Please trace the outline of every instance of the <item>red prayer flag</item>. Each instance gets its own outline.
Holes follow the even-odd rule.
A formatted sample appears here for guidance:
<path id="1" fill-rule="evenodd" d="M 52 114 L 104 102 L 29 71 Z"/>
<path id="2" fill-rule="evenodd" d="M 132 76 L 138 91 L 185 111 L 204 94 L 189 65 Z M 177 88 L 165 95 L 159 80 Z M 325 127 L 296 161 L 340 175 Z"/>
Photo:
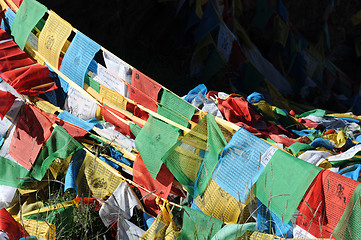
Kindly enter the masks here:
<path id="1" fill-rule="evenodd" d="M 46 92 L 51 91 L 57 88 L 55 83 L 49 78 L 49 69 L 46 67 L 39 64 L 28 66 L 8 71 L 0 74 L 0 77 L 13 87 L 18 93 L 26 95 L 33 96 Z"/>
<path id="2" fill-rule="evenodd" d="M 158 99 L 158 94 L 159 92 L 162 88 L 162 86 L 144 74 L 139 71 L 133 68 L 131 85 L 129 87 L 129 97 L 130 99 L 155 112 L 157 111 L 157 105 L 156 103 Z"/>
<path id="3" fill-rule="evenodd" d="M 133 181 L 148 190 L 155 193 L 158 196 L 167 199 L 171 189 L 174 177 L 167 167 L 163 164 L 158 174 L 156 179 L 153 178 L 147 169 L 140 155 L 138 154 L 134 163 L 133 168 Z M 148 192 L 143 190 L 140 187 L 139 189 L 143 197 L 143 201 L 146 208 L 148 212 L 154 216 L 157 216 L 160 210 L 155 201 L 156 197 Z"/>
<path id="4" fill-rule="evenodd" d="M 111 108 L 106 106 L 102 106 L 101 109 L 102 109 L 102 113 L 104 120 L 114 125 L 115 126 L 115 130 L 120 132 L 121 133 L 126 136 L 128 136 L 134 139 L 135 138 L 130 129 L 129 125 L 121 121 L 115 116 L 113 115 L 117 115 L 120 118 L 127 120 L 129 119 L 123 114 L 122 113 Z"/>
<path id="5" fill-rule="evenodd" d="M 0 91 L 0 116 L 2 120 L 4 117 L 11 108 L 16 98 L 16 97 L 9 92 L 4 91 Z"/>
<path id="6" fill-rule="evenodd" d="M 2 40 L 11 39 L 11 38 L 8 34 L 4 29 L 0 29 L 0 40 Z"/>
<path id="7" fill-rule="evenodd" d="M 82 128 L 70 123 L 58 118 L 56 118 L 56 124 L 63 127 L 69 134 L 70 135 L 74 138 L 79 138 L 85 136 L 88 132 Z"/>
<path id="8" fill-rule="evenodd" d="M 33 105 L 25 104 L 24 109 L 17 122 L 14 134 L 12 138 L 11 143 L 9 150 L 9 154 L 21 165 L 29 171 L 35 161 L 40 150 L 44 142 L 49 138 L 51 134 L 52 126 L 55 122 L 56 116 L 52 114 L 47 114 L 42 111 Z"/>
<path id="9" fill-rule="evenodd" d="M 22 237 L 24 237 L 24 233 L 23 228 L 19 223 L 15 221 L 13 217 L 9 214 L 5 208 L 1 208 L 3 209 L 0 209 L 0 231 L 1 231 L 5 232 L 8 236 L 10 240 L 17 240 Z M 25 231 L 26 236 L 30 236 L 26 233 Z"/>
<path id="10" fill-rule="evenodd" d="M 1 50 L 0 53 L 0 72 L 4 72 L 18 68 L 27 66 L 36 63 L 30 58 L 29 58 L 27 54 L 18 47 L 9 47 L 11 48 L 6 48 Z M 5 43 L 4 42 L 5 45 L 14 41 L 10 41 Z M 0 44 L 0 48 L 1 48 L 3 44 Z"/>
<path id="11" fill-rule="evenodd" d="M 322 170 L 318 175 L 310 186 L 298 208 L 299 212 L 296 222 L 296 224 L 318 238 L 330 238 L 332 232 L 339 221 L 355 189 L 359 182 L 327 170 Z"/>

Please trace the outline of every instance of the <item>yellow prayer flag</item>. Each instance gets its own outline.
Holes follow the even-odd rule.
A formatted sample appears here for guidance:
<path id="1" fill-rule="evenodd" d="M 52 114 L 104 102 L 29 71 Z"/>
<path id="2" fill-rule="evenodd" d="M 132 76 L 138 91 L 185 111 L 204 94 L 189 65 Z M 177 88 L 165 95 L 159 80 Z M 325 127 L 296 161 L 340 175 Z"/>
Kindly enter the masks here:
<path id="1" fill-rule="evenodd" d="M 39 221 L 31 219 L 24 219 L 18 223 L 23 224 L 24 227 L 30 236 L 35 236 L 39 239 L 56 239 L 56 228 L 54 224 L 48 223 L 44 221 Z"/>
<path id="2" fill-rule="evenodd" d="M 38 47 L 38 51 L 45 59 L 49 64 L 57 68 L 58 66 L 60 53 L 64 45 L 72 30 L 72 26 L 67 22 L 60 17 L 54 12 L 50 10 L 49 16 L 39 36 Z"/>
<path id="3" fill-rule="evenodd" d="M 2 11 L 7 10 L 8 6 L 4 0 L 0 0 L 0 12 L 4 12 Z"/>
<path id="4" fill-rule="evenodd" d="M 198 196 L 194 201 L 199 208 L 206 214 L 213 217 L 217 218 L 227 223 L 234 224 L 238 223 L 238 220 L 242 212 L 246 205 L 239 201 L 224 190 L 212 179 L 209 182 L 207 187 L 202 196 Z"/>
<path id="5" fill-rule="evenodd" d="M 87 196 L 87 192 L 90 190 L 94 196 L 99 198 L 103 198 L 113 193 L 123 179 L 119 172 L 118 172 L 107 164 L 91 153 L 87 149 L 85 157 L 77 178 L 77 184 L 79 191 L 78 196 L 83 196 L 81 195 Z"/>
<path id="6" fill-rule="evenodd" d="M 100 92 L 99 92 L 102 97 L 106 99 L 111 103 L 123 109 L 126 109 L 127 102 L 128 102 L 126 98 L 120 94 L 112 90 L 111 90 L 104 86 L 100 85 Z"/>
<path id="7" fill-rule="evenodd" d="M 143 240 L 162 239 L 169 240 L 173 240 L 177 239 L 177 237 L 180 231 L 177 228 L 172 218 L 173 217 L 170 211 L 168 203 L 166 207 L 162 206 L 159 207 L 161 207 L 161 211 L 158 215 L 156 219 L 148 230 L 142 235 L 140 239 Z"/>

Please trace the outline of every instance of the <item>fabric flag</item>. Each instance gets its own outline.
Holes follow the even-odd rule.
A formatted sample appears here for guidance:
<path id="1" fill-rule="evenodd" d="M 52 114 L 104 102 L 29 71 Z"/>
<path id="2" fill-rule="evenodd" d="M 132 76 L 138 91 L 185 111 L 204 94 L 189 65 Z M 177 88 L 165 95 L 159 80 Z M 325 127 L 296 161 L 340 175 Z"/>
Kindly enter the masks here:
<path id="1" fill-rule="evenodd" d="M 0 156 L 0 185 L 3 185 L 13 187 L 19 187 L 25 180 L 26 175 L 27 177 L 28 172 L 29 171 L 20 165 L 10 160 Z"/>
<path id="2" fill-rule="evenodd" d="M 298 208 L 299 212 L 296 222 L 296 224 L 317 238 L 325 237 L 323 238 L 329 238 L 345 211 L 347 205 L 350 200 L 355 189 L 359 184 L 359 182 L 353 180 L 327 170 L 323 170 L 316 178 L 304 197 Z"/>
<path id="3" fill-rule="evenodd" d="M 0 46 L 0 73 L 4 72 L 18 68 L 23 67 L 34 64 L 35 62 L 28 56 L 26 52 L 22 51 L 19 47 L 17 47 L 15 42 L 13 41 L 7 41 L 9 42 L 1 43 Z M 15 46 L 12 45 L 14 44 Z"/>
<path id="4" fill-rule="evenodd" d="M 30 33 L 35 26 L 44 15 L 48 9 L 46 7 L 35 0 L 24 0 L 19 9 L 17 13 L 13 23 L 11 27 L 11 33 L 14 37 L 15 41 L 21 49 L 24 49 L 27 40 Z"/>
<path id="5" fill-rule="evenodd" d="M 34 178 L 39 181 L 41 181 L 49 167 L 56 158 L 65 159 L 72 155 L 83 147 L 80 143 L 75 140 L 72 136 L 67 133 L 65 129 L 57 125 L 52 132 L 50 138 L 47 140 L 37 158 L 32 170 L 31 175 Z"/>
<path id="6" fill-rule="evenodd" d="M 214 118 L 211 114 L 207 114 L 195 127 L 180 140 L 163 156 L 162 161 L 164 162 L 175 177 L 187 190 L 192 197 L 203 193 L 204 189 L 205 189 L 214 169 L 218 162 L 218 156 L 226 144 L 224 137 L 218 126 L 215 122 Z"/>
<path id="7" fill-rule="evenodd" d="M 164 89 L 162 95 L 160 102 L 160 104 L 157 109 L 157 113 L 183 126 L 188 127 L 189 125 L 188 121 L 191 120 L 195 110 L 195 107 L 189 103 L 185 101 L 173 93 L 168 90 Z"/>
<path id="8" fill-rule="evenodd" d="M 30 96 L 34 96 L 48 91 L 51 91 L 57 88 L 55 84 L 49 77 L 49 69 L 46 67 L 39 64 L 29 66 L 12 70 L 6 72 L 0 73 L 0 77 L 14 88 L 18 93 Z"/>
<path id="9" fill-rule="evenodd" d="M 77 31 L 75 36 L 72 41 L 68 49 L 65 54 L 61 64 L 60 71 L 63 73 L 74 82 L 83 88 L 84 82 L 84 78 L 87 72 L 88 67 L 91 61 L 94 57 L 96 53 L 100 50 L 100 45 L 99 45 L 79 31 Z"/>
<path id="10" fill-rule="evenodd" d="M 39 36 L 38 45 L 38 50 L 41 55 L 46 59 L 47 63 L 51 65 L 56 68 L 58 68 L 59 59 L 60 53 L 64 45 L 72 30 L 72 26 L 67 22 L 57 15 L 57 14 L 50 10 L 48 18 Z"/>
<path id="11" fill-rule="evenodd" d="M 55 115 L 48 115 L 43 112 L 36 107 L 28 104 L 26 104 L 22 113 L 16 125 L 15 132 L 12 138 L 11 143 L 9 150 L 9 154 L 22 166 L 29 170 L 32 166 L 35 161 L 38 154 L 44 142 L 50 137 L 52 125 L 55 123 Z"/>
<path id="12" fill-rule="evenodd" d="M 140 132 L 137 136 L 135 140 L 135 145 L 140 154 L 141 155 L 145 165 L 153 178 L 156 179 L 158 173 L 163 163 L 161 159 L 164 155 L 177 141 L 179 134 L 179 129 L 156 118 L 151 115 L 148 120 Z"/>
<path id="13" fill-rule="evenodd" d="M 199 209 L 204 213 L 208 215 L 223 221 L 230 224 L 234 224 L 238 223 L 238 221 L 246 205 L 242 203 L 228 193 L 223 189 L 216 183 L 211 179 L 208 184 L 202 196 L 197 196 L 194 200 L 194 202 Z"/>
<path id="14" fill-rule="evenodd" d="M 257 231 L 265 233 L 272 233 L 277 236 L 282 237 L 289 238 L 293 238 L 293 226 L 291 221 L 287 224 L 285 223 L 273 213 L 263 204 L 258 200 L 257 203 Z"/>
<path id="15" fill-rule="evenodd" d="M 81 119 L 86 121 L 87 120 L 95 118 L 97 109 L 97 102 L 93 99 L 91 99 L 84 95 L 73 87 L 70 87 L 68 93 L 64 106 L 64 110 L 68 111 L 69 112 L 75 116 Z"/>
<path id="16" fill-rule="evenodd" d="M 94 80 L 98 81 L 100 84 L 108 88 L 109 89 L 114 91 L 123 96 L 129 95 L 127 93 L 127 89 L 126 85 L 123 81 L 123 79 L 110 70 L 106 68 L 100 64 L 98 64 L 97 69 L 97 74 L 95 75 Z"/>
<path id="17" fill-rule="evenodd" d="M 67 111 L 63 110 L 65 111 L 61 111 L 57 117 L 60 119 L 61 119 L 77 126 L 87 131 L 91 131 L 91 130 L 94 126 L 94 124 L 89 123 L 75 116 Z"/>
<path id="18" fill-rule="evenodd" d="M 140 155 L 138 154 L 133 166 L 133 181 L 141 186 L 146 189 L 153 192 L 158 196 L 167 199 L 168 195 L 169 195 L 174 177 L 164 164 L 162 166 L 156 179 L 153 178 L 147 169 Z M 156 197 L 143 189 L 139 188 L 143 198 L 144 205 L 148 212 L 153 215 L 158 215 L 159 211 L 159 207 L 157 206 L 155 201 Z"/>
<path id="19" fill-rule="evenodd" d="M 168 205 L 165 206 L 167 207 L 161 206 L 161 211 L 158 215 L 156 219 L 151 226 L 139 239 L 142 240 L 164 239 L 177 239 L 179 232 L 172 218 L 173 217 Z"/>
<path id="20" fill-rule="evenodd" d="M 129 220 L 133 215 L 133 208 L 141 209 L 141 205 L 138 199 L 135 194 L 126 181 L 122 181 L 114 192 L 104 203 L 100 209 L 99 215 L 103 222 L 106 227 L 110 226 L 117 221 L 122 221 L 125 219 Z"/>
<path id="21" fill-rule="evenodd" d="M 16 16 L 16 13 L 10 8 L 9 7 L 6 11 L 1 23 L 0 28 L 5 30 L 5 31 L 9 33 L 12 25 Z"/>
<path id="22" fill-rule="evenodd" d="M 82 149 L 73 155 L 68 167 L 65 177 L 65 183 L 64 192 L 68 189 L 74 189 L 78 195 L 78 189 L 76 183 L 77 177 L 81 166 L 82 166 L 84 158 L 85 158 L 86 154 L 86 152 Z"/>
<path id="23" fill-rule="evenodd" d="M 113 109 L 104 105 L 103 105 L 101 109 L 102 109 L 102 114 L 105 121 L 110 123 L 114 125 L 115 126 L 115 130 L 119 131 L 122 134 L 126 136 L 133 136 L 131 131 L 130 126 L 123 122 L 118 119 L 117 118 L 117 117 L 121 118 L 125 120 L 128 120 L 128 118 L 120 112 Z"/>
<path id="24" fill-rule="evenodd" d="M 128 84 L 124 84 L 124 95 L 122 96 L 129 97 L 128 89 L 127 85 L 131 84 L 132 74 L 132 70 L 129 65 L 111 53 L 107 51 L 103 51 L 103 56 L 107 69 L 108 69 L 127 82 Z"/>
<path id="25" fill-rule="evenodd" d="M 56 239 L 56 229 L 55 225 L 52 224 L 44 221 L 39 221 L 31 219 L 22 219 L 21 222 L 23 225 L 25 229 L 30 236 L 35 236 L 34 240 L 37 239 Z M 29 237 L 25 237 L 24 239 L 32 240 L 33 239 Z"/>
<path id="26" fill-rule="evenodd" d="M 262 162 L 262 156 L 271 146 L 270 144 L 253 135 L 241 127 L 233 136 L 231 140 L 224 149 L 219 162 L 212 176 L 213 180 L 221 187 L 231 195 L 243 203 L 246 203 L 247 197 L 251 187 L 255 183 L 267 164 Z"/>
<path id="27" fill-rule="evenodd" d="M 6 233 L 10 240 L 17 240 L 20 238 L 28 235 L 27 233 L 23 231 L 23 227 L 17 222 L 14 219 L 7 211 L 5 208 L 1 208 L 3 209 L 0 209 L 0 231 L 2 231 Z"/>
<path id="28" fill-rule="evenodd" d="M 9 92 L 1 91 L 0 89 L 0 117 L 2 121 L 4 118 L 4 117 L 11 108 L 12 106 L 15 101 L 16 97 Z"/>
<path id="29" fill-rule="evenodd" d="M 147 76 L 136 69 L 134 69 L 133 68 L 131 85 L 129 87 L 129 97 L 130 99 L 155 112 L 156 112 L 157 108 L 158 93 L 162 88 L 162 86 Z"/>
<path id="30" fill-rule="evenodd" d="M 184 205 L 183 210 L 184 208 L 183 221 L 182 230 L 179 235 L 177 239 L 183 240 L 204 239 L 209 239 L 213 237 L 221 228 L 223 224 L 221 220 L 208 216 L 201 212 L 190 208 Z"/>
<path id="31" fill-rule="evenodd" d="M 321 170 L 322 169 L 317 167 L 278 149 L 271 158 L 264 171 L 262 172 L 255 185 L 254 192 L 257 198 L 273 212 L 276 216 L 280 218 L 287 224 L 293 216 L 306 191 L 314 179 Z"/>
<path id="32" fill-rule="evenodd" d="M 256 223 L 252 222 L 248 223 L 240 224 L 232 224 L 226 225 L 219 231 L 215 234 L 211 240 L 220 240 L 218 239 L 226 240 L 230 240 L 239 239 L 239 238 L 244 236 L 244 234 L 250 233 L 250 234 L 255 231 L 256 231 Z"/>
<path id="33" fill-rule="evenodd" d="M 355 189 L 345 209 L 332 234 L 336 239 L 361 239 L 360 223 L 361 213 L 360 199 L 361 193 L 361 186 L 359 183 Z"/>
<path id="34" fill-rule="evenodd" d="M 81 196 L 88 196 L 89 193 L 99 198 L 103 198 L 113 193 L 118 186 L 122 180 L 122 176 L 120 174 L 107 164 L 86 150 L 86 155 L 84 159 L 83 163 L 78 173 L 77 179 L 78 195 Z"/>

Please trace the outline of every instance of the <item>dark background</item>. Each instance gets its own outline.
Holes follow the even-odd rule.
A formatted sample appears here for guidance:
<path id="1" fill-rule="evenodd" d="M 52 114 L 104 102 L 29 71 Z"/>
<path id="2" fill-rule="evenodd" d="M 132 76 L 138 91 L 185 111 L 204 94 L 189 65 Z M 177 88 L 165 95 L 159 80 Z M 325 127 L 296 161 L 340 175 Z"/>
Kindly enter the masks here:
<path id="1" fill-rule="evenodd" d="M 182 9 L 177 13 L 178 1 L 134 0 L 120 0 L 91 2 L 82 0 L 70 1 L 63 0 L 53 1 L 38 1 L 54 11 L 73 26 L 119 57 L 166 87 L 182 96 L 199 83 L 198 81 L 189 77 L 189 68 L 192 54 L 195 46 L 190 32 L 185 33 L 189 9 L 192 1 L 186 1 Z M 331 49 L 327 52 L 327 56 L 337 66 L 346 73 L 354 84 L 357 89 L 360 81 L 360 61 L 355 55 L 354 44 L 357 37 L 361 36 L 360 27 L 353 26 L 350 20 L 351 16 L 361 9 L 361 1 L 355 0 L 335 1 L 335 7 L 329 18 L 331 45 Z M 311 43 L 316 43 L 324 26 L 322 14 L 330 1 L 326 0 L 315 1 L 311 0 L 303 0 L 301 1 L 282 1 L 289 12 L 290 20 L 295 28 Z M 245 9 L 241 22 L 251 39 L 264 53 L 269 47 L 270 42 L 249 23 L 253 13 Z M 230 92 L 230 89 L 207 89 L 211 90 L 221 90 Z"/>

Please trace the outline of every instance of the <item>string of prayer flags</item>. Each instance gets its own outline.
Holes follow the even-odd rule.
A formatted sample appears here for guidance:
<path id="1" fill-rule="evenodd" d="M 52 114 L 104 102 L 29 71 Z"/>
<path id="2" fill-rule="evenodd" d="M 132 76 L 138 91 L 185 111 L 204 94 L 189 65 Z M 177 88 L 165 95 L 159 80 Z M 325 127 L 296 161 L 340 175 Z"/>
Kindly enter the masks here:
<path id="1" fill-rule="evenodd" d="M 140 155 L 138 154 L 133 166 L 133 181 L 138 184 L 142 187 L 154 193 L 158 196 L 167 199 L 171 189 L 173 180 L 174 178 L 172 174 L 165 165 L 162 165 L 160 169 L 156 179 L 153 179 Z M 155 201 L 156 197 L 143 189 L 139 188 L 143 198 L 144 205 L 148 212 L 153 215 L 158 215 L 159 211 L 159 208 Z"/>
<path id="2" fill-rule="evenodd" d="M 347 205 L 350 200 L 355 189 L 359 184 L 359 182 L 353 180 L 335 173 L 327 170 L 323 170 L 318 175 L 303 198 L 303 199 L 298 208 L 299 212 L 297 219 L 296 224 L 317 238 L 325 237 L 323 238 L 329 238 L 345 211 Z"/>
<path id="3" fill-rule="evenodd" d="M 156 112 L 157 110 L 157 105 L 156 103 L 158 99 L 158 94 L 159 92 L 162 88 L 162 86 L 144 74 L 138 70 L 133 68 L 131 84 L 129 87 L 129 98 L 137 103 L 138 103 L 150 110 Z"/>
<path id="4" fill-rule="evenodd" d="M 162 96 L 160 101 L 160 105 L 158 105 L 157 112 L 158 113 L 163 116 L 183 126 L 188 127 L 189 123 L 188 122 L 192 117 L 194 113 L 195 109 L 195 107 L 168 90 L 164 89 L 162 93 Z"/>
<path id="5" fill-rule="evenodd" d="M 321 170 L 322 169 L 317 167 L 280 150 L 276 150 L 273 154 L 271 158 L 255 184 L 254 193 L 259 200 L 281 219 L 286 223 L 290 221 L 294 214 L 306 191 L 314 179 Z M 284 180 L 288 178 L 288 182 Z"/>
<path id="6" fill-rule="evenodd" d="M 30 105 L 27 103 L 24 107 L 23 111 L 16 125 L 15 132 L 11 140 L 11 144 L 9 149 L 9 153 L 18 163 L 24 167 L 29 170 L 32 166 L 35 161 L 40 150 L 44 142 L 49 138 L 51 134 L 52 126 L 55 122 L 55 116 L 46 114 L 34 106 Z"/>
<path id="7" fill-rule="evenodd" d="M 40 33 L 38 41 L 38 50 L 41 55 L 46 59 L 47 63 L 58 69 L 59 63 L 59 57 L 62 49 L 67 39 L 70 35 L 72 30 L 72 26 L 67 22 L 57 15 L 57 14 L 50 10 L 49 15 L 41 32 Z"/>
<path id="8" fill-rule="evenodd" d="M 53 81 L 49 77 L 49 69 L 46 67 L 38 64 L 28 66 L 7 71 L 7 72 L 0 73 L 0 77 L 14 88 L 18 93 L 30 96 L 34 96 L 45 92 L 55 90 L 56 86 Z"/>
<path id="9" fill-rule="evenodd" d="M 271 146 L 270 144 L 256 137 L 241 127 L 233 136 L 231 140 L 223 150 L 220 160 L 212 176 L 213 180 L 221 187 L 231 195 L 243 203 L 246 203 L 249 191 L 254 183 L 255 183 L 265 167 L 270 156 L 265 154 L 262 159 L 262 156 Z M 276 150 L 273 146 L 270 153 Z"/>
<path id="10" fill-rule="evenodd" d="M 46 7 L 35 0 L 24 0 L 21 5 L 17 13 L 13 23 L 11 27 L 11 33 L 14 37 L 14 39 L 18 46 L 22 49 L 24 49 L 27 40 L 30 33 L 35 26 L 44 15 L 48 9 Z"/>
<path id="11" fill-rule="evenodd" d="M 166 153 L 177 141 L 179 134 L 179 129 L 152 116 L 150 116 L 142 129 L 135 139 L 135 145 L 139 152 L 143 160 L 146 167 L 153 178 L 156 179 L 158 173 L 163 163 L 161 159 Z"/>
<path id="12" fill-rule="evenodd" d="M 200 239 L 209 239 L 213 237 L 221 228 L 223 224 L 222 220 L 208 216 L 201 212 L 185 206 L 182 208 L 184 209 L 183 218 L 182 230 L 179 235 L 177 239 L 183 240 Z"/>
<path id="13" fill-rule="evenodd" d="M 0 90 L 0 116 L 1 120 L 3 120 L 5 115 L 6 115 L 11 108 L 13 104 L 15 101 L 16 97 L 9 92 Z"/>
<path id="14" fill-rule="evenodd" d="M 67 158 L 82 148 L 83 146 L 78 142 L 70 135 L 68 133 L 65 129 L 60 126 L 55 126 L 54 130 L 53 130 L 49 139 L 47 140 L 39 154 L 33 167 L 31 174 L 32 177 L 39 181 L 44 177 L 47 170 L 52 163 L 56 158 L 63 159 Z"/>
<path id="15" fill-rule="evenodd" d="M 84 78 L 87 73 L 88 66 L 95 55 L 100 49 L 100 45 L 99 45 L 82 33 L 77 31 L 70 45 L 65 54 L 61 64 L 60 71 L 63 73 L 74 82 L 83 88 L 84 82 Z"/>

